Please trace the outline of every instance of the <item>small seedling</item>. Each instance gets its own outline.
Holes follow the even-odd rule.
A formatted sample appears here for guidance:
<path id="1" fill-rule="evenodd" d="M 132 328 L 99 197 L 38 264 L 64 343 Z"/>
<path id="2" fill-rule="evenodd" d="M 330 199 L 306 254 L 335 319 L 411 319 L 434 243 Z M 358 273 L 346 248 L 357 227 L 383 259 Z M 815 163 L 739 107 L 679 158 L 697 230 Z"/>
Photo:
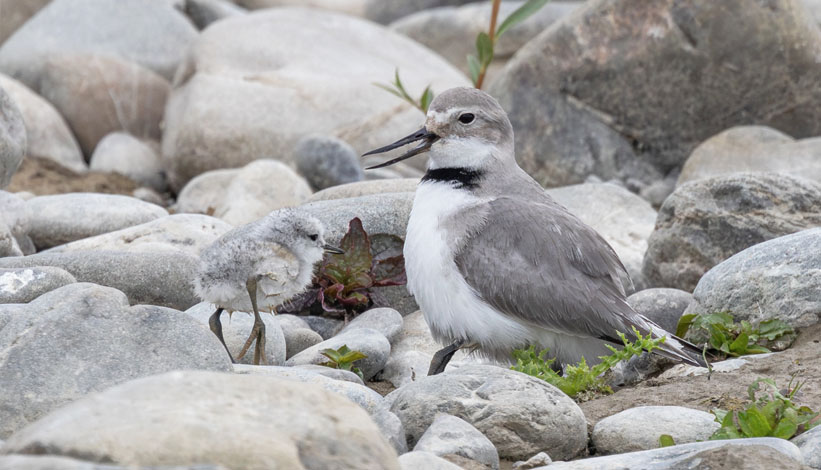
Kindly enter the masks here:
<path id="1" fill-rule="evenodd" d="M 820 415 L 806 406 L 798 406 L 792 400 L 804 384 L 793 377 L 787 387 L 786 396 L 780 392 L 773 379 L 765 378 L 759 378 L 748 387 L 748 395 L 751 402 L 743 411 L 730 411 L 715 408 L 712 412 L 721 426 L 709 439 L 714 440 L 759 437 L 773 437 L 788 439 L 813 427 L 820 423 L 815 419 Z M 759 392 L 763 392 L 760 398 L 755 398 Z"/>
<path id="2" fill-rule="evenodd" d="M 345 319 L 374 305 L 375 289 L 388 286 L 404 285 L 407 281 L 404 266 L 404 258 L 402 254 L 388 257 L 378 256 L 372 251 L 371 240 L 365 231 L 359 218 L 354 218 L 349 223 L 348 231 L 338 245 L 346 252 L 340 255 L 334 254 L 327 254 L 321 263 L 315 276 L 312 287 L 280 309 L 280 313 L 297 313 L 319 304 L 321 311 L 328 313 L 344 312 Z M 396 236 L 396 242 L 401 245 L 403 241 Z"/>
<path id="3" fill-rule="evenodd" d="M 588 398 L 597 394 L 609 394 L 613 393 L 612 389 L 604 383 L 603 374 L 611 369 L 619 362 L 657 348 L 666 338 L 651 338 L 650 335 L 642 336 L 637 330 L 632 329 L 637 338 L 635 342 L 628 341 L 623 333 L 617 332 L 624 345 L 621 350 L 609 345 L 605 346 L 613 353 L 608 356 L 600 356 L 600 363 L 590 368 L 583 357 L 577 365 L 566 365 L 563 376 L 553 370 L 552 365 L 555 359 L 545 359 L 548 349 L 537 353 L 534 346 L 521 350 L 514 350 L 513 355 L 517 362 L 510 369 L 539 378 L 555 386 L 571 397 Z"/>
<path id="4" fill-rule="evenodd" d="M 502 34 L 512 27 L 522 22 L 542 8 L 550 0 L 528 0 L 505 19 L 497 29 L 496 26 L 501 0 L 493 0 L 491 13 L 490 24 L 488 31 L 479 33 L 476 39 L 476 55 L 471 54 L 467 56 L 468 66 L 472 82 L 476 88 L 481 89 L 483 84 L 487 69 L 493 59 L 495 46 Z"/>
<path id="5" fill-rule="evenodd" d="M 349 349 L 346 344 L 336 350 L 332 349 L 325 349 L 320 353 L 329 359 L 329 361 L 322 364 L 327 367 L 354 372 L 356 374 L 364 381 L 364 376 L 360 369 L 354 366 L 353 363 L 361 359 L 367 358 L 367 355 L 359 351 Z"/>
<path id="6" fill-rule="evenodd" d="M 400 78 L 398 67 L 395 71 L 395 77 L 393 82 L 388 84 L 378 83 L 372 83 L 377 87 L 381 88 L 407 102 L 421 111 L 426 115 L 428 108 L 434 97 L 433 91 L 431 89 L 430 85 L 427 86 L 418 100 L 413 98 L 406 90 Z"/>
<path id="7" fill-rule="evenodd" d="M 796 335 L 794 329 L 784 322 L 777 319 L 764 320 L 755 326 L 746 320 L 736 324 L 732 316 L 728 311 L 709 314 L 688 314 L 682 316 L 677 327 L 676 335 L 682 337 L 689 333 L 688 339 L 697 344 L 705 344 L 727 356 L 739 356 L 772 352 L 769 348 L 777 341 L 783 343 L 790 344 Z"/>

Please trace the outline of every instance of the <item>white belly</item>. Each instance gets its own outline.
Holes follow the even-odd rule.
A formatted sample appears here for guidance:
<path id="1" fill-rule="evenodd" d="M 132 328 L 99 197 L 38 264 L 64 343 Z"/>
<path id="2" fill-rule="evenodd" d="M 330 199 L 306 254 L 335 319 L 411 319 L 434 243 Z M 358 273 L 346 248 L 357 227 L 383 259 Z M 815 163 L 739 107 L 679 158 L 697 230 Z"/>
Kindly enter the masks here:
<path id="1" fill-rule="evenodd" d="M 466 282 L 456 266 L 447 235 L 442 226 L 458 210 L 489 202 L 473 196 L 470 192 L 453 188 L 448 184 L 437 182 L 422 182 L 417 189 L 408 225 L 404 251 L 408 287 L 421 309 L 435 339 L 444 345 L 460 339 L 475 347 L 479 354 L 500 361 L 510 361 L 512 350 L 534 344 L 540 350 L 549 347 L 551 356 L 557 357 L 560 363 L 575 363 L 583 356 L 591 363 L 598 362 L 598 357 L 608 352 L 598 339 L 572 336 L 552 331 L 519 321 L 513 317 L 501 313 L 481 299 L 470 285 Z"/>
<path id="2" fill-rule="evenodd" d="M 422 311 L 434 337 L 441 343 L 449 343 L 459 339 L 484 348 L 493 349 L 501 347 L 511 351 L 513 345 L 520 345 L 527 342 L 528 328 L 514 320 L 501 314 L 484 302 L 466 282 L 458 270 L 448 244 L 447 234 L 442 228 L 443 222 L 457 210 L 488 202 L 475 197 L 466 191 L 453 188 L 446 183 L 434 182 L 422 182 L 417 189 L 407 231 L 404 252 L 409 291 L 413 294 Z"/>

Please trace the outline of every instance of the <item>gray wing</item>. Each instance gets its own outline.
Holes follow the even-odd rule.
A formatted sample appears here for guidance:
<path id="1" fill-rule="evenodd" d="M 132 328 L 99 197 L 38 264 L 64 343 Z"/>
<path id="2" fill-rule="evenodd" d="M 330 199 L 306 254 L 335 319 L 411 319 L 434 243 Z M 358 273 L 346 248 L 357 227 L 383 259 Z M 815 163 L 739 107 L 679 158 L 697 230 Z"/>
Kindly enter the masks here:
<path id="1" fill-rule="evenodd" d="M 498 310 L 544 328 L 572 335 L 601 338 L 621 344 L 615 331 L 629 332 L 636 323 L 632 316 L 637 314 L 626 304 L 619 280 L 625 269 L 614 251 L 600 235 L 545 195 L 544 201 L 527 201 L 503 196 L 476 210 L 483 213 L 474 215 L 487 221 L 468 236 L 457 250 L 455 262 L 468 283 L 491 305 Z M 646 333 L 648 328 L 638 324 L 639 331 Z"/>
<path id="2" fill-rule="evenodd" d="M 698 348 L 670 333 L 635 311 L 626 302 L 619 279 L 627 273 L 616 253 L 598 233 L 545 194 L 540 201 L 503 197 L 469 211 L 463 216 L 485 221 L 466 236 L 456 251 L 455 262 L 468 284 L 488 303 L 501 312 L 547 329 L 571 335 L 597 338 L 622 345 L 616 331 L 622 332 L 634 339 L 633 326 L 643 335 L 666 336 L 668 340 L 660 345 L 659 354 L 694 365 L 706 365 Z"/>

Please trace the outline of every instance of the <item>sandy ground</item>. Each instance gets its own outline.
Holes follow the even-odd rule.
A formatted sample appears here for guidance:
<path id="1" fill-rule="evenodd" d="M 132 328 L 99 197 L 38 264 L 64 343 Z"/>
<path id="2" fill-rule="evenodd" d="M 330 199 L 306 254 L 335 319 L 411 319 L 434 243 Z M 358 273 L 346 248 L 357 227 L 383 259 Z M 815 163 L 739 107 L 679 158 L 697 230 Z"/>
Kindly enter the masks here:
<path id="1" fill-rule="evenodd" d="M 12 192 L 27 191 L 37 195 L 58 194 L 74 192 L 90 192 L 131 195 L 138 186 L 135 182 L 124 176 L 115 173 L 89 172 L 81 174 L 75 172 L 49 160 L 30 157 L 26 157 L 5 191 Z"/>
<path id="2" fill-rule="evenodd" d="M 717 407 L 727 409 L 739 408 L 748 402 L 747 387 L 758 378 L 763 377 L 774 379 L 779 387 L 785 388 L 794 373 L 799 380 L 807 381 L 795 399 L 799 404 L 808 406 L 814 410 L 821 410 L 821 324 L 802 330 L 794 344 L 787 350 L 765 357 L 752 359 L 749 363 L 732 372 L 716 373 L 708 380 L 706 376 L 649 379 L 635 386 L 622 389 L 612 395 L 599 398 L 580 404 L 591 429 L 601 419 L 629 408 L 645 405 L 678 405 L 708 411 Z"/>

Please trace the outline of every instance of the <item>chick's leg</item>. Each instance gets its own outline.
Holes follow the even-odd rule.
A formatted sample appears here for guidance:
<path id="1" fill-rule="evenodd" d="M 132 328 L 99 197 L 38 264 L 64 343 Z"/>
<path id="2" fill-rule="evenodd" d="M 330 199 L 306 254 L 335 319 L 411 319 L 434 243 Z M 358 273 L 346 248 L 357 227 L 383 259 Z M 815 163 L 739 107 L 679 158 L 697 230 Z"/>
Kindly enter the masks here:
<path id="1" fill-rule="evenodd" d="M 236 362 L 232 356 L 231 353 L 226 344 L 223 336 L 221 323 L 220 318 L 221 314 L 224 309 L 219 306 L 216 311 L 213 313 L 209 319 L 209 324 L 211 331 L 215 334 L 222 344 L 227 352 L 232 363 Z"/>
<path id="2" fill-rule="evenodd" d="M 246 283 L 246 287 L 251 301 L 254 315 L 254 325 L 248 338 L 245 344 L 236 359 L 241 359 L 247 352 L 253 342 L 256 338 L 256 343 L 254 355 L 254 365 L 264 364 L 268 364 L 265 355 L 265 326 L 260 317 L 257 305 L 257 300 L 256 296 L 257 290 L 257 282 L 256 278 L 249 278 Z"/>

